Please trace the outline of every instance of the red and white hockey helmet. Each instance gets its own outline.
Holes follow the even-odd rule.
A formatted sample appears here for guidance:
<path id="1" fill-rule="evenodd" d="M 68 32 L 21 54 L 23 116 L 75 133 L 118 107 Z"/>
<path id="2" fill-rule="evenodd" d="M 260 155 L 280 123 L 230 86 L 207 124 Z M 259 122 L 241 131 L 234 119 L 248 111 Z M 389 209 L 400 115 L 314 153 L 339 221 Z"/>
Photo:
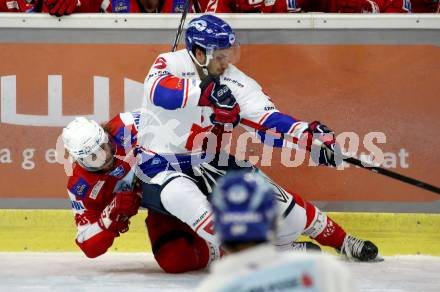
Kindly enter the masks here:
<path id="1" fill-rule="evenodd" d="M 108 135 L 100 125 L 96 122 L 83 117 L 77 117 L 64 128 L 62 134 L 62 139 L 65 147 L 71 156 L 82 166 L 90 171 L 102 169 L 107 163 L 110 163 L 108 155 L 105 148 L 101 147 L 109 142 Z"/>

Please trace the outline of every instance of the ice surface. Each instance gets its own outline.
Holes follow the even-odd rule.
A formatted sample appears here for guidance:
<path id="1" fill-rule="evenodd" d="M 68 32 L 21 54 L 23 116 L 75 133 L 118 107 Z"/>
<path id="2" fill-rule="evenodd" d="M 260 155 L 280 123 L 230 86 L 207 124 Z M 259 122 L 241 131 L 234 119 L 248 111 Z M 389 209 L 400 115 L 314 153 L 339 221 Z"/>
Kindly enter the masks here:
<path id="1" fill-rule="evenodd" d="M 0 291 L 33 291 L 118 291 L 177 291 L 181 292 L 193 290 L 206 273 L 202 271 L 175 275 L 163 273 L 155 262 L 151 254 L 129 253 L 109 253 L 95 259 L 89 259 L 79 253 L 0 253 Z M 428 292 L 440 292 L 440 257 L 420 256 L 397 256 L 395 257 L 385 257 L 385 262 L 375 263 L 348 263 L 357 281 L 360 291 L 380 292 L 385 291 L 396 292 L 405 291 Z"/>

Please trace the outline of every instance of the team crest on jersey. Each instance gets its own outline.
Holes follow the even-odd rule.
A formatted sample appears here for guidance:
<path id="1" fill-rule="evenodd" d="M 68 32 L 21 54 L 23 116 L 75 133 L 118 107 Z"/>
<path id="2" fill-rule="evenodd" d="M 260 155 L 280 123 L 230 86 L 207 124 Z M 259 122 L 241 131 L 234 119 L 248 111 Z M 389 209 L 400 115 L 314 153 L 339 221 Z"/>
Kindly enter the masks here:
<path id="1" fill-rule="evenodd" d="M 122 178 L 125 174 L 125 170 L 123 166 L 121 165 L 120 165 L 111 172 L 108 174 L 117 178 Z"/>
<path id="2" fill-rule="evenodd" d="M 151 165 L 157 165 L 161 163 L 163 161 L 159 158 L 154 158 L 151 163 Z"/>
<path id="3" fill-rule="evenodd" d="M 115 135 L 115 139 L 119 144 L 121 146 L 125 149 L 127 149 L 130 145 L 131 147 L 131 143 L 134 142 L 134 138 L 131 132 L 131 128 L 130 130 L 128 127 L 123 127 L 119 129 Z"/>
<path id="4" fill-rule="evenodd" d="M 130 11 L 130 0 L 112 0 L 112 8 L 113 12 L 120 13 L 129 13 Z"/>
<path id="5" fill-rule="evenodd" d="M 184 12 L 185 5 L 185 1 L 183 0 L 174 0 L 173 3 L 173 13 L 180 13 Z"/>
<path id="6" fill-rule="evenodd" d="M 88 189 L 89 191 L 90 185 L 82 178 L 81 178 L 71 187 L 70 191 L 78 198 L 84 198 L 84 197 L 87 193 Z"/>

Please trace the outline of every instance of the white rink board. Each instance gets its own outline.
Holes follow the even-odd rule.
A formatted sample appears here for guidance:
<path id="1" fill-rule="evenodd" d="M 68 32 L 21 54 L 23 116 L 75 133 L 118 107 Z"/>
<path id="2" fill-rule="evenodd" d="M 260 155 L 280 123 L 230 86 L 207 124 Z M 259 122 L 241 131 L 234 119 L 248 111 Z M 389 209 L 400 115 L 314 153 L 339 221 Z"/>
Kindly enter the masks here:
<path id="1" fill-rule="evenodd" d="M 174 275 L 163 273 L 155 262 L 151 254 L 129 253 L 110 253 L 96 259 L 88 259 L 80 253 L 0 253 L 0 291 L 34 291 L 107 291 L 111 292 L 130 291 L 192 291 L 202 278 L 206 276 L 206 271 Z M 422 256 L 397 256 L 395 257 L 386 257 L 384 262 L 378 263 L 348 263 L 356 279 L 360 291 L 379 292 L 385 291 L 396 292 L 410 291 L 425 292 L 440 292 L 440 257 Z"/>

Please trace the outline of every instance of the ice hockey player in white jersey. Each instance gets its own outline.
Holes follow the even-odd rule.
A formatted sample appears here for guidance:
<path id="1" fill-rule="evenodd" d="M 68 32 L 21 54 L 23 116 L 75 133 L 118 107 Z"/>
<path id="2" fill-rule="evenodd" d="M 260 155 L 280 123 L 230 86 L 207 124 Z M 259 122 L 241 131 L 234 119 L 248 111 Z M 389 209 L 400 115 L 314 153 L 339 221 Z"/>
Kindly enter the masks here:
<path id="1" fill-rule="evenodd" d="M 356 292 L 350 271 L 343 263 L 328 255 L 317 253 L 277 252 L 271 243 L 276 232 L 277 214 L 275 196 L 273 190 L 260 175 L 249 173 L 238 172 L 229 174 L 220 180 L 212 196 L 212 203 L 215 219 L 215 228 L 225 250 L 228 254 L 210 267 L 210 274 L 202 281 L 197 291 L 203 292 L 208 291 L 214 292 L 279 291 Z"/>
<path id="2" fill-rule="evenodd" d="M 266 128 L 298 138 L 304 137 L 306 147 L 311 147 L 313 136 L 318 135 L 326 147 L 318 148 L 316 160 L 320 165 L 336 166 L 337 162 L 331 149 L 337 149 L 333 132 L 318 121 L 309 123 L 295 119 L 279 111 L 255 80 L 249 77 L 232 64 L 239 59 L 239 49 L 232 28 L 221 19 L 213 15 L 203 15 L 190 21 L 185 35 L 186 49 L 159 55 L 147 75 L 144 85 L 144 112 L 141 117 L 139 138 L 138 142 L 144 151 L 139 166 L 142 171 L 143 189 L 142 206 L 164 215 L 172 216 L 185 223 L 210 245 L 210 261 L 219 257 L 221 252 L 214 230 L 209 197 L 218 178 L 233 170 L 244 169 L 250 172 L 260 172 L 257 168 L 245 161 L 236 160 L 234 156 L 218 151 L 221 139 L 229 129 L 239 124 L 241 119 L 249 120 Z M 358 239 L 346 233 L 338 224 L 312 204 L 294 193 L 286 191 L 266 177 L 276 190 L 282 222 L 279 227 L 275 243 L 280 249 L 317 248 L 316 244 L 295 242 L 302 233 L 323 245 L 330 246 L 351 258 L 362 261 L 369 261 L 376 258 L 379 249 L 371 242 Z M 258 131 L 245 127 L 259 137 L 261 141 L 274 147 L 294 147 L 295 145 L 280 138 L 275 138 L 263 131 Z M 163 241 L 168 244 L 180 236 Z M 209 138 L 207 143 L 203 137 Z"/>

